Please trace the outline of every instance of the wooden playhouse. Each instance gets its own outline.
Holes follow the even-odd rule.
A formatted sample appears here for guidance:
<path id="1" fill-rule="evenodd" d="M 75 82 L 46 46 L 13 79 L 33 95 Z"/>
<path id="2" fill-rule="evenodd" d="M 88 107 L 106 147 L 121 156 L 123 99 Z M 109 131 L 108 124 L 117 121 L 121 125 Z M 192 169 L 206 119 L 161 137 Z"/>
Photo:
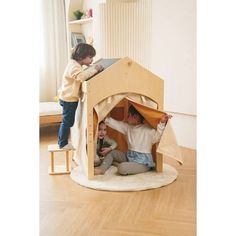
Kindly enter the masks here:
<path id="1" fill-rule="evenodd" d="M 164 108 L 164 81 L 134 61 L 126 57 L 122 59 L 111 59 L 109 64 L 105 65 L 105 70 L 82 83 L 82 92 L 83 94 L 80 105 L 77 110 L 75 123 L 71 130 L 71 134 L 72 142 L 76 149 L 74 153 L 74 158 L 78 163 L 79 172 L 85 175 L 89 179 L 94 179 L 94 160 L 97 136 L 97 127 L 99 122 L 105 118 L 108 114 L 112 117 L 119 120 L 126 120 L 128 107 L 132 103 L 136 108 L 145 118 L 145 119 L 151 126 L 156 127 L 157 124 Z M 163 155 L 167 155 L 182 163 L 182 158 L 179 146 L 178 146 L 169 121 L 163 134 L 160 143 L 153 146 L 153 156 L 156 163 L 156 170 L 161 172 L 163 168 Z M 127 147 L 126 141 L 122 134 L 108 127 L 108 135 L 116 140 L 118 144 L 117 149 L 125 151 Z M 101 59 L 101 64 L 104 62 Z"/>

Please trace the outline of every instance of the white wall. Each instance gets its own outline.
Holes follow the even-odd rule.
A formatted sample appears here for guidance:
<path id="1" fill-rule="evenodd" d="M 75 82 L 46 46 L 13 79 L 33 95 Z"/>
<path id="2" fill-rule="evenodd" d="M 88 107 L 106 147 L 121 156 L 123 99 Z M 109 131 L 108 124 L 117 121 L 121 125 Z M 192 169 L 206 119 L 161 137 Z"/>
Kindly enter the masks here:
<path id="1" fill-rule="evenodd" d="M 171 123 L 177 139 L 178 144 L 181 146 L 187 147 L 192 149 L 196 149 L 196 116 L 191 115 L 187 115 L 179 113 L 168 112 L 169 114 L 173 115 L 173 118 L 171 119 Z"/>
<path id="2" fill-rule="evenodd" d="M 196 49 L 196 5 L 195 0 L 152 0 L 153 7 L 152 16 L 152 39 L 150 51 L 150 54 L 152 58 L 151 71 L 159 76 L 164 80 L 165 86 L 165 99 L 164 104 L 165 110 L 173 114 L 174 118 L 172 120 L 174 131 L 175 131 L 178 143 L 183 146 L 195 149 L 196 147 L 196 57 L 195 59 Z"/>

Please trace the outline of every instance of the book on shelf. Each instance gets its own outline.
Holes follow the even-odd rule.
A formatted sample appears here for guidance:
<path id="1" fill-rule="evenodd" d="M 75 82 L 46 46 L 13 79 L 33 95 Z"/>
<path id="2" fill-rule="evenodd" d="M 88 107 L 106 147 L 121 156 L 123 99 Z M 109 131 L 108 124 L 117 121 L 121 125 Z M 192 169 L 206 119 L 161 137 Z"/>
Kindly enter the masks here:
<path id="1" fill-rule="evenodd" d="M 86 43 L 86 41 L 85 36 L 81 33 L 75 32 L 71 32 L 71 47 L 74 48 L 77 44 L 82 43 Z"/>

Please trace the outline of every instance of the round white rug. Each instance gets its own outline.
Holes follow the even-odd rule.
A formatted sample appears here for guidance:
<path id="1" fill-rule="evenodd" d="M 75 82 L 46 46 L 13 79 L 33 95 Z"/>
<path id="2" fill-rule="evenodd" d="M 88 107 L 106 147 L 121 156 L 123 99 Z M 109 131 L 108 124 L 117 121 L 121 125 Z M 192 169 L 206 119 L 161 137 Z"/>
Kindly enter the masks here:
<path id="1" fill-rule="evenodd" d="M 158 188 L 169 184 L 173 182 L 177 178 L 178 174 L 177 170 L 170 165 L 164 164 L 163 167 L 163 172 L 159 173 L 155 171 L 150 171 L 143 173 L 134 175 L 122 176 L 117 173 L 117 167 L 112 166 L 108 169 L 104 175 L 99 175 L 95 176 L 93 180 L 88 180 L 84 174 L 79 173 L 78 167 L 72 170 L 71 175 L 70 175 L 73 180 L 82 186 L 99 190 L 114 191 L 137 191 L 149 189 Z"/>

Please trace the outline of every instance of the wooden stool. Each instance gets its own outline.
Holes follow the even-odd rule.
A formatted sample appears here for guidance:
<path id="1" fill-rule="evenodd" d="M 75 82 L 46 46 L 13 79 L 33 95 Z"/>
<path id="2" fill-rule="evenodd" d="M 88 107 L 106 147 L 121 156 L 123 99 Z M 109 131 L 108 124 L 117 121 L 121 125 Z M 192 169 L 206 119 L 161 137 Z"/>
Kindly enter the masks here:
<path id="1" fill-rule="evenodd" d="M 48 151 L 50 152 L 51 162 L 51 166 L 49 168 L 48 173 L 52 175 L 61 174 L 69 174 L 71 171 L 71 167 L 69 163 L 69 152 L 74 150 L 71 149 L 69 150 L 62 149 L 61 150 L 57 144 L 50 144 L 52 145 L 48 145 Z M 54 165 L 54 153 L 56 152 L 65 152 L 66 156 L 66 165 Z"/>

